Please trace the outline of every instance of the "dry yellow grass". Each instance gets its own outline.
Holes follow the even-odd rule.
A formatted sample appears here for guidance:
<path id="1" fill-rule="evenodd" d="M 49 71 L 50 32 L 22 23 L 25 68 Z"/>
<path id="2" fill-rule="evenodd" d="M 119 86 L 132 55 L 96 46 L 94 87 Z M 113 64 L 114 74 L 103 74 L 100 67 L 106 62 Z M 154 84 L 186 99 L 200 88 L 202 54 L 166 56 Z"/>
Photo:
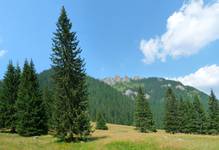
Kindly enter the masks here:
<path id="1" fill-rule="evenodd" d="M 50 150 L 95 150 L 129 150 L 160 150 L 158 149 L 167 150 L 219 150 L 219 136 L 190 135 L 182 134 L 176 134 L 174 135 L 165 133 L 164 131 L 159 131 L 156 133 L 149 133 L 145 134 L 137 132 L 134 127 L 108 124 L 109 130 L 105 131 L 96 130 L 93 134 L 90 142 L 82 143 L 70 143 L 72 144 L 64 143 L 57 143 L 55 138 L 49 135 L 36 138 L 29 138 L 21 137 L 17 135 L 5 134 L 0 134 L 0 150 L 39 150 L 43 149 Z"/>

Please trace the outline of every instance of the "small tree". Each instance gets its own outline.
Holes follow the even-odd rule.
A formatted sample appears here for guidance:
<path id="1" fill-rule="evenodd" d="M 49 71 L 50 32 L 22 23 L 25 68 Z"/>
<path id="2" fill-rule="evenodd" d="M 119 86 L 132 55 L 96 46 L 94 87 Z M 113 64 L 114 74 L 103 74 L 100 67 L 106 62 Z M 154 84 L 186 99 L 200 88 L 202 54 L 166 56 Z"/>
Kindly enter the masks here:
<path id="1" fill-rule="evenodd" d="M 148 101 L 145 96 L 145 93 L 144 93 L 142 88 L 140 87 L 139 86 L 138 93 L 136 99 L 136 103 L 135 120 L 135 124 L 137 129 L 141 132 L 144 132 L 142 133 L 153 131 L 151 132 L 156 132 L 156 129 L 154 124 L 153 115 L 152 115 Z"/>
<path id="2" fill-rule="evenodd" d="M 98 113 L 96 125 L 96 129 L 103 130 L 108 130 L 108 127 L 107 127 L 104 115 L 100 113 Z"/>
<path id="3" fill-rule="evenodd" d="M 35 136 L 45 134 L 48 132 L 47 121 L 45 106 L 44 105 L 39 88 L 39 84 L 37 79 L 37 75 L 35 71 L 33 62 L 31 60 L 30 65 L 27 60 L 25 62 L 21 78 L 21 82 L 19 88 L 18 95 L 18 99 L 16 103 L 17 115 L 17 131 L 20 135 L 25 136 Z"/>

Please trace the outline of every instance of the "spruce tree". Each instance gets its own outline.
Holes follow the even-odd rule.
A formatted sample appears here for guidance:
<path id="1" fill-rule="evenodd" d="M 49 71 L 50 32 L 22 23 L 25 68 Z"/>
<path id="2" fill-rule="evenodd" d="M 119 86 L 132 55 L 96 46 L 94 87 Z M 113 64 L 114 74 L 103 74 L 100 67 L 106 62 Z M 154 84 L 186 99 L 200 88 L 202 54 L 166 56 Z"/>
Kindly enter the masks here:
<path id="1" fill-rule="evenodd" d="M 199 134 L 204 134 L 206 129 L 206 118 L 203 106 L 202 105 L 200 102 L 199 97 L 196 95 L 193 102 L 194 115 L 195 117 L 193 121 L 194 125 L 194 131 L 192 132 Z"/>
<path id="2" fill-rule="evenodd" d="M 108 127 L 107 127 L 104 115 L 102 113 L 98 113 L 97 117 L 96 128 L 96 129 L 103 130 L 108 130 Z"/>
<path id="3" fill-rule="evenodd" d="M 193 105 L 190 101 L 187 100 L 185 103 L 186 109 L 185 107 L 186 112 L 184 118 L 185 116 L 186 123 L 184 127 L 184 133 L 193 133 L 195 130 L 195 126 L 194 122 L 195 118 L 195 113 Z"/>
<path id="4" fill-rule="evenodd" d="M 181 97 L 179 102 L 178 103 L 178 107 L 177 116 L 178 128 L 177 126 L 178 130 L 177 131 L 181 133 L 185 132 L 185 129 L 187 121 L 186 116 L 187 110 L 185 101 L 184 101 Z"/>
<path id="5" fill-rule="evenodd" d="M 145 93 L 144 93 L 142 88 L 140 87 L 139 86 L 138 93 L 136 98 L 136 102 L 135 121 L 136 128 L 141 132 L 144 132 L 142 133 L 153 131 L 151 132 L 156 132 L 155 126 L 154 124 L 153 115 L 152 115 L 148 101 L 145 96 Z"/>
<path id="6" fill-rule="evenodd" d="M 18 99 L 16 103 L 17 115 L 17 124 L 16 128 L 18 133 L 23 136 L 35 136 L 45 134 L 48 132 L 47 121 L 45 106 L 44 105 L 39 87 L 39 85 L 36 72 L 35 73 L 34 65 L 32 61 L 31 61 L 29 65 L 28 61 L 25 61 L 25 62 L 22 75 L 21 74 L 21 79 L 18 94 Z"/>
<path id="7" fill-rule="evenodd" d="M 43 90 L 43 99 L 44 103 L 47 116 L 48 120 L 48 127 L 51 129 L 55 128 L 54 127 L 53 123 L 53 119 L 54 103 L 54 99 L 52 91 L 47 87 L 49 86 L 46 86 Z"/>
<path id="8" fill-rule="evenodd" d="M 165 128 L 166 132 L 170 133 L 174 133 L 173 134 L 177 132 L 178 128 L 177 115 L 177 101 L 175 96 L 171 88 L 168 88 L 167 93 L 166 91 L 165 102 L 166 102 L 165 107 L 165 120 L 163 121 L 165 121 L 164 125 L 165 123 Z"/>
<path id="9" fill-rule="evenodd" d="M 18 90 L 19 85 L 20 81 L 20 69 L 18 65 L 17 68 L 14 67 L 12 62 L 10 60 L 8 67 L 7 66 L 7 71 L 4 77 L 2 91 L 0 106 L 0 111 L 2 126 L 10 129 L 12 133 L 14 133 L 16 132 L 15 128 L 16 120 L 16 113 L 15 104 L 17 100 Z"/>
<path id="10" fill-rule="evenodd" d="M 76 33 L 71 31 L 72 25 L 69 18 L 68 18 L 64 7 L 63 6 L 57 25 L 57 29 L 55 33 L 54 33 L 52 54 L 51 59 L 53 64 L 52 66 L 54 70 L 55 93 L 55 128 L 58 136 L 61 140 L 65 140 L 70 142 L 76 139 L 83 139 L 87 137 L 90 133 L 90 121 L 88 115 L 88 96 L 86 82 L 85 65 L 84 60 L 79 56 L 82 50 L 78 47 L 79 42 L 77 39 Z"/>
<path id="11" fill-rule="evenodd" d="M 219 107 L 218 100 L 217 100 L 215 95 L 212 89 L 211 92 L 211 93 L 209 97 L 209 101 L 208 116 L 208 129 L 207 129 L 209 134 L 218 134 L 219 132 Z"/>

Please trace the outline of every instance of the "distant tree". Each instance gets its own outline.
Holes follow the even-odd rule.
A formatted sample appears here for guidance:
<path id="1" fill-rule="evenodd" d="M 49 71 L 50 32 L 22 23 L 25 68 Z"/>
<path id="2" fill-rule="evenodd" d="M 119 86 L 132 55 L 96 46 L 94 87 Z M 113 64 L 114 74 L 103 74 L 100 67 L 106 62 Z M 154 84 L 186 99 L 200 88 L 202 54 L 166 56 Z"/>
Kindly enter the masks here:
<path id="1" fill-rule="evenodd" d="M 217 100 L 215 95 L 212 89 L 210 96 L 209 97 L 209 101 L 208 116 L 208 127 L 207 129 L 209 134 L 218 134 L 219 132 L 219 107 L 218 100 Z"/>
<path id="2" fill-rule="evenodd" d="M 96 128 L 96 129 L 103 130 L 108 130 L 108 127 L 107 127 L 104 115 L 102 113 L 98 113 L 97 117 Z"/>
<path id="3" fill-rule="evenodd" d="M 35 136 L 39 135 L 46 134 L 48 130 L 47 124 L 47 120 L 45 107 L 42 99 L 40 90 L 39 89 L 39 85 L 36 72 L 35 71 L 33 62 L 31 60 L 30 65 L 27 60 L 25 62 L 22 75 L 18 93 L 18 100 L 16 101 L 17 117 L 17 124 L 16 128 L 18 133 L 23 136 Z"/>
<path id="4" fill-rule="evenodd" d="M 171 88 L 168 88 L 167 93 L 166 91 L 165 102 L 166 102 L 165 107 L 165 128 L 166 132 L 171 133 L 176 133 L 178 129 L 178 123 L 176 117 L 177 119 L 177 101 L 175 96 Z"/>
<path id="5" fill-rule="evenodd" d="M 194 116 L 194 121 L 193 119 L 194 127 L 194 131 L 192 132 L 200 134 L 204 134 L 206 130 L 206 117 L 203 106 L 202 105 L 200 102 L 199 97 L 196 95 L 193 102 Z"/>
<path id="6" fill-rule="evenodd" d="M 85 67 L 84 60 L 80 56 L 81 50 L 78 45 L 79 41 L 77 39 L 76 32 L 71 32 L 72 24 L 67 16 L 65 8 L 63 6 L 57 25 L 57 29 L 55 33 L 54 33 L 52 54 L 51 59 L 53 64 L 52 66 L 54 70 L 55 93 L 55 127 L 58 137 L 62 140 L 70 142 L 75 140 L 82 139 L 86 138 L 90 133 L 91 129 L 90 122 L 88 115 L 88 94 L 87 90 L 86 81 Z"/>
<path id="7" fill-rule="evenodd" d="M 144 93 L 142 88 L 140 87 L 139 86 L 138 93 L 136 98 L 136 102 L 135 121 L 136 128 L 141 132 L 148 132 L 153 131 L 151 132 L 156 132 L 155 126 L 154 124 L 153 115 L 152 115 L 148 101 L 145 96 L 145 93 Z"/>
<path id="8" fill-rule="evenodd" d="M 19 83 L 20 83 L 20 69 L 18 65 L 17 68 L 14 67 L 12 62 L 10 61 L 8 66 L 7 71 L 4 77 L 2 91 L 0 106 L 0 111 L 2 126 L 6 128 L 10 128 L 12 133 L 14 133 L 16 132 L 15 128 L 16 120 L 16 113 L 15 104 L 17 100 Z"/>

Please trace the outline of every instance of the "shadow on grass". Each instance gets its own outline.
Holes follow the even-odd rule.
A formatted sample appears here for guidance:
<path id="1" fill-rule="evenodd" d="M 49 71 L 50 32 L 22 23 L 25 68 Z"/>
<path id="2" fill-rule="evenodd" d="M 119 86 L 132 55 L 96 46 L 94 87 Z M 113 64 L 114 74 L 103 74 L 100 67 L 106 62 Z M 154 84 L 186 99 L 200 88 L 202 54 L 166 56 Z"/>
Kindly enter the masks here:
<path id="1" fill-rule="evenodd" d="M 70 141 L 66 140 L 62 140 L 58 139 L 55 141 L 58 143 L 88 143 L 97 141 L 103 139 L 107 138 L 109 136 L 100 136 L 98 137 L 88 137 L 85 139 L 77 139 Z"/>
<path id="2" fill-rule="evenodd" d="M 96 141 L 107 138 L 109 136 L 101 136 L 99 137 L 89 137 L 86 142 L 91 142 Z"/>

